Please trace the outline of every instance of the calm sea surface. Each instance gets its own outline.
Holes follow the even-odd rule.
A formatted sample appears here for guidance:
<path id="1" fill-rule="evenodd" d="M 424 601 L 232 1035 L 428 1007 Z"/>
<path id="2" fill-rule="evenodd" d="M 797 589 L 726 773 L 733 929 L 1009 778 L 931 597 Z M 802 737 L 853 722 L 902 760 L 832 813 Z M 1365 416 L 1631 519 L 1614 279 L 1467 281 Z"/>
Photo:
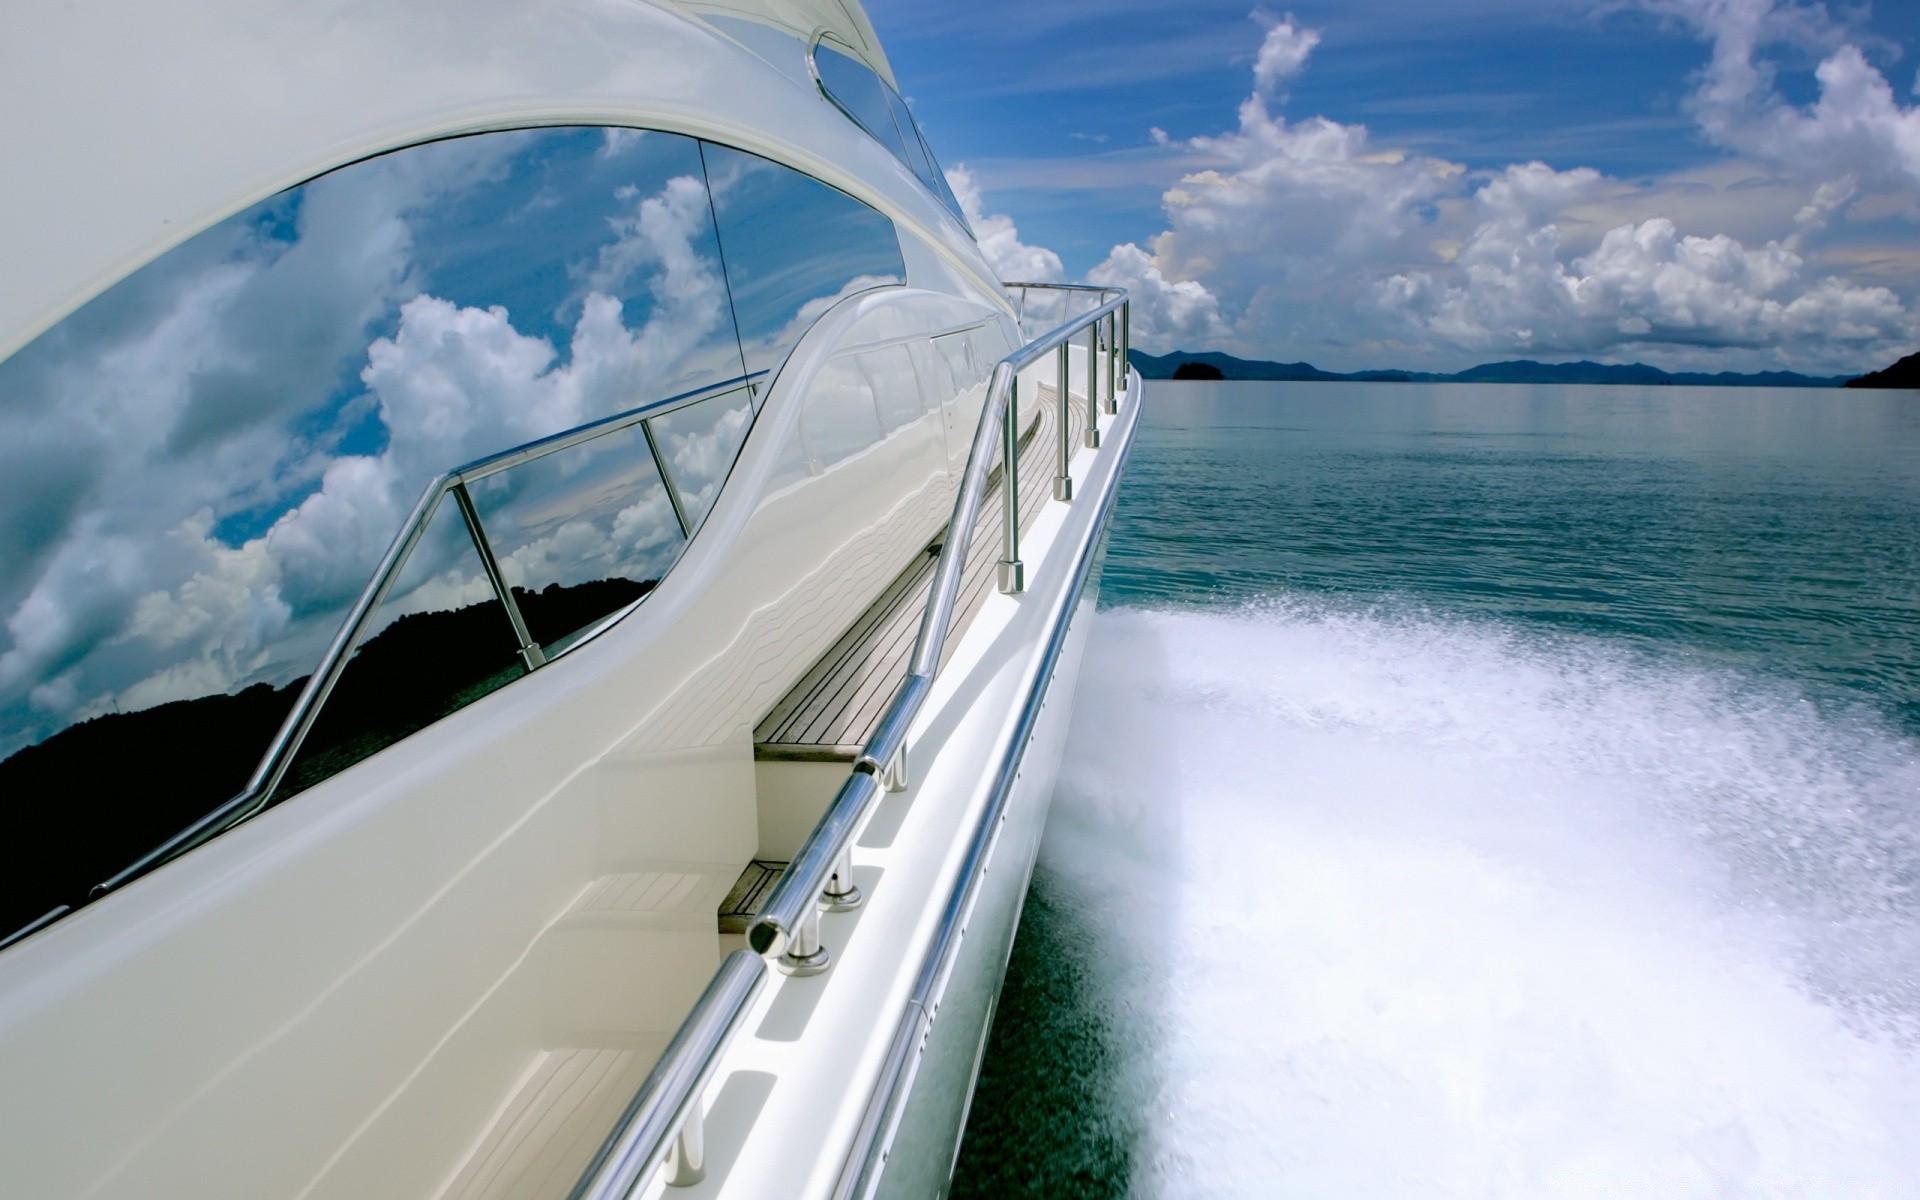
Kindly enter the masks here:
<path id="1" fill-rule="evenodd" d="M 961 1155 L 955 1196 L 1195 1196 L 1920 1195 L 1920 608 L 1920 393 L 1760 389 L 1157 383 L 1120 502 L 1063 776 Z"/>

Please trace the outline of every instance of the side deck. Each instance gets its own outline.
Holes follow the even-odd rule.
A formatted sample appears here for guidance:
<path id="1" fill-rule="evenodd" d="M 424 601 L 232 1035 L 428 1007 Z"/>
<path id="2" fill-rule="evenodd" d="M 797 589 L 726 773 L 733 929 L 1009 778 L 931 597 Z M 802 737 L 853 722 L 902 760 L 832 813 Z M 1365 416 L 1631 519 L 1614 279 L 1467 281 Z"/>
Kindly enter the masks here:
<path id="1" fill-rule="evenodd" d="M 853 763 L 906 672 L 921 621 L 941 543 L 937 540 L 914 558 L 871 606 L 771 710 L 754 731 L 755 760 Z M 944 667 L 993 588 L 1001 536 L 1004 499 L 1000 468 L 995 469 L 973 533 L 953 627 L 941 658 Z M 1017 477 L 1022 524 L 1029 523 L 1052 495 L 1059 422 L 1057 391 L 1044 385 L 1038 391 L 1039 417 L 1022 438 Z M 1077 449 L 1086 436 L 1086 399 L 1069 391 L 1069 444 Z"/>

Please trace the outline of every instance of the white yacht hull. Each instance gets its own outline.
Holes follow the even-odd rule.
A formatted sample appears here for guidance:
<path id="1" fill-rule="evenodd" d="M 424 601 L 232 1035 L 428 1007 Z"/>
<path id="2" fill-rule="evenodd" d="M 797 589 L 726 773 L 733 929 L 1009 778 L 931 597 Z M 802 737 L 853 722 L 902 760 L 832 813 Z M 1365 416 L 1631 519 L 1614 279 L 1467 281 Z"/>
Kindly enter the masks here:
<path id="1" fill-rule="evenodd" d="M 1097 567 L 1094 581 L 1079 602 L 1068 641 L 1049 688 L 1047 704 L 1024 755 L 1024 766 L 1008 805 L 1007 814 L 953 970 L 949 977 L 880 1180 L 879 1196 L 904 1200 L 944 1195 L 952 1175 L 1047 816 L 1071 719 L 1079 669 L 1097 593 Z"/>
<path id="2" fill-rule="evenodd" d="M 97 873 L 58 879 L 0 935 L 0 1196 L 206 1200 L 558 1200 L 569 1195 L 740 935 L 719 923 L 728 893 L 752 866 L 786 864 L 858 761 L 871 721 L 813 759 L 772 757 L 757 730 L 946 529 L 998 364 L 1020 349 L 1024 311 L 996 280 L 924 145 L 860 8 L 841 0 L 423 5 L 110 1 L 84 10 L 42 5 L 0 50 L 0 92 L 25 113 L 3 155 L 24 216 L 0 230 L 11 272 L 0 306 L 0 412 L 45 444 L 116 478 L 97 508 L 66 510 L 18 471 L 0 498 L 51 520 L 79 563 L 104 529 L 142 572 L 107 588 L 87 574 L 44 606 L 73 645 L 0 678 L 0 701 L 58 710 L 0 727 L 0 768 L 26 750 L 69 755 L 7 801 L 59 835 L 10 845 L 16 868 L 57 843 L 119 856 L 102 829 L 144 811 L 172 822 Z M 1105 448 L 1070 437 L 1073 502 L 1047 500 L 1055 444 L 1035 432 L 1037 505 L 1020 519 L 1025 588 L 980 584 L 911 731 L 910 784 L 882 800 L 850 850 L 864 904 L 820 919 L 830 970 L 770 980 L 705 1091 L 706 1178 L 672 1195 L 832 1196 L 875 1096 L 905 1087 L 882 1139 L 884 1195 L 929 1195 L 945 1187 L 1058 766 L 1085 630 L 1100 539 L 1139 412 L 1138 387 L 1101 419 Z M 440 709 L 393 728 L 281 791 L 300 741 L 350 705 L 336 667 L 379 641 L 368 614 L 407 595 L 387 629 L 495 604 L 512 622 L 511 668 L 453 681 Z M 233 702 L 261 687 L 284 699 L 236 782 L 178 821 L 153 796 L 179 774 L 132 753 L 134 787 L 76 752 L 71 730 L 117 728 L 167 706 Z M 961 940 L 907 1074 L 889 1077 L 887 1059 L 951 899 L 976 878 Z M 610 583 L 633 585 L 619 604 L 540 637 L 525 618 L 537 596 Z M 817 53 L 870 83 L 893 143 L 826 87 Z M 1022 370 L 1010 441 L 1047 427 L 1036 401 L 1056 381 L 1052 357 Z M 54 575 L 25 558 L 0 565 L 1 622 Z M 478 562 L 397 589 L 408 554 L 429 545 Z M 1005 811 L 984 875 L 966 865 L 983 814 Z M 1075 418 L 1091 403 L 1086 332 L 1071 346 Z M 209 719 L 170 741 L 198 756 L 234 723 Z M 892 661 L 857 700 L 871 718 L 901 681 Z M 96 662 L 98 681 L 61 690 L 68 652 Z M 223 374 L 228 362 L 299 366 L 287 379 Z M 301 611 L 298 641 L 247 640 Z M 177 325 L 194 337 L 168 356 L 141 350 Z M 999 531 L 989 519 L 975 551 L 991 580 Z M 97 629 L 71 617 L 113 591 Z M 673 548 L 640 568 L 649 528 Z M 1105 353 L 1126 354 L 1112 309 Z M 632 1194 L 668 1190 L 655 1171 Z"/>

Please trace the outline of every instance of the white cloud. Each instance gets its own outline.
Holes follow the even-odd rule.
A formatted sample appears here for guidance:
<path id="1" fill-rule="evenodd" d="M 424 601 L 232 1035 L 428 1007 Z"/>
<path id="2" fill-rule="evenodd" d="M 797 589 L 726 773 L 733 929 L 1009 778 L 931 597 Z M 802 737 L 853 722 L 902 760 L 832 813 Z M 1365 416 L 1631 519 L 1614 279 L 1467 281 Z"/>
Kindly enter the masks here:
<path id="1" fill-rule="evenodd" d="M 1293 123 L 1271 112 L 1265 97 L 1255 92 L 1240 105 L 1237 130 L 1187 140 L 1178 149 L 1214 164 L 1185 175 L 1162 196 L 1169 227 L 1150 241 L 1155 266 L 1164 277 L 1198 282 L 1231 318 L 1231 347 L 1254 354 L 1364 339 L 1377 319 L 1365 311 L 1365 277 L 1381 265 L 1425 261 L 1439 205 L 1459 190 L 1464 168 L 1444 160 L 1373 147 L 1366 128 L 1316 117 Z"/>
<path id="2" fill-rule="evenodd" d="M 1916 323 L 1892 291 L 1814 275 L 1786 238 L 1751 249 L 1726 235 L 1682 236 L 1667 217 L 1612 227 L 1590 253 L 1565 261 L 1554 216 L 1598 187 L 1602 177 L 1591 171 L 1556 172 L 1541 164 L 1510 167 L 1475 193 L 1481 221 L 1449 269 L 1395 274 L 1378 285 L 1381 304 L 1425 333 L 1462 347 L 1502 351 L 1589 353 L 1654 345 L 1741 347 L 1771 350 L 1783 364 L 1825 365 L 1867 352 L 1884 354 L 1916 334 Z M 1809 203 L 1814 214 L 1836 202 L 1843 189 Z"/>
<path id="3" fill-rule="evenodd" d="M 1130 296 L 1130 344 L 1148 352 L 1163 352 L 1181 347 L 1214 345 L 1229 332 L 1220 315 L 1218 298 L 1196 280 L 1169 282 L 1151 255 L 1131 242 L 1114 247 L 1106 259 L 1086 274 L 1088 283 L 1128 288 Z"/>
<path id="4" fill-rule="evenodd" d="M 1301 28 L 1289 14 L 1268 28 L 1255 61 L 1255 88 L 1263 95 L 1273 96 L 1282 84 L 1300 72 L 1310 54 L 1320 41 L 1319 31 Z"/>
<path id="5" fill-rule="evenodd" d="M 1846 258 L 1823 250 L 1862 203 L 1887 204 L 1888 188 L 1909 178 L 1902 156 L 1915 119 L 1818 10 L 1777 8 L 1765 0 L 1675 0 L 1669 9 L 1721 32 L 1714 64 L 1701 84 L 1695 108 L 1725 142 L 1802 165 L 1797 175 L 1746 159 L 1638 183 L 1528 162 L 1490 171 L 1374 143 L 1366 127 L 1317 116 L 1292 121 L 1276 110 L 1281 86 L 1304 68 L 1319 39 L 1290 18 L 1268 25 L 1235 129 L 1177 141 L 1155 130 L 1156 143 L 1185 162 L 1201 161 L 1162 195 L 1167 229 L 1143 243 L 1118 246 L 1087 278 L 1133 289 L 1142 347 L 1225 348 L 1263 357 L 1305 357 L 1334 369 L 1390 365 L 1453 369 L 1492 355 L 1619 355 L 1690 367 L 1717 353 L 1720 368 L 1786 367 L 1837 374 L 1883 358 L 1920 333 L 1913 313 L 1896 289 L 1850 278 Z M 1779 102 L 1755 47 L 1781 37 L 1825 45 L 1821 100 L 1803 111 Z"/>
<path id="6" fill-rule="evenodd" d="M 985 215 L 977 182 L 965 166 L 956 166 L 945 171 L 947 182 L 959 201 L 988 264 L 1002 281 L 1031 282 L 1052 282 L 1060 280 L 1064 272 L 1060 257 L 1049 249 L 1031 246 L 1021 242 L 1012 218 L 1002 214 Z"/>
<path id="7" fill-rule="evenodd" d="M 1680 18 L 1713 43 L 1712 57 L 1691 98 L 1691 108 L 1703 131 L 1718 144 L 1822 180 L 1850 174 L 1865 182 L 1920 186 L 1920 107 L 1901 106 L 1889 81 L 1819 6 L 1805 7 L 1768 0 L 1650 0 L 1647 7 Z M 1767 46 L 1784 43 L 1823 55 L 1814 73 L 1820 93 L 1812 103 L 1800 107 L 1785 100 L 1774 87 L 1775 67 L 1763 54 Z"/>

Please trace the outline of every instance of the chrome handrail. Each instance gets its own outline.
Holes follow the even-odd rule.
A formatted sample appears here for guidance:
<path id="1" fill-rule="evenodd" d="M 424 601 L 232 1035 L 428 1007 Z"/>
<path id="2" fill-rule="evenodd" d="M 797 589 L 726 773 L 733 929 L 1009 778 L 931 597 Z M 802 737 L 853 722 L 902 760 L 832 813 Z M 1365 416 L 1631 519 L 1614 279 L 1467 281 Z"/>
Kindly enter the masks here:
<path id="1" fill-rule="evenodd" d="M 529 671 L 545 664 L 546 656 L 530 636 L 518 604 L 500 571 L 466 487 L 470 484 L 521 465 L 652 420 L 697 403 L 751 387 L 765 370 L 671 396 L 477 459 L 443 473 L 430 481 L 341 625 L 242 791 L 92 890 L 91 899 L 110 892 L 247 819 L 266 807 L 340 677 L 368 619 L 379 607 L 448 493 L 454 496 L 496 598 L 503 604 Z M 683 506 L 648 423 L 642 427 L 684 535 L 691 537 Z"/>
<path id="2" fill-rule="evenodd" d="M 785 959 L 787 967 L 824 968 L 824 948 L 817 946 L 817 902 L 833 875 L 846 872 L 843 858 L 882 790 L 861 780 L 890 773 L 890 791 L 905 787 L 904 757 L 908 730 L 929 695 L 950 627 L 976 520 L 995 455 L 995 441 L 1002 443 L 1005 531 L 1000 577 L 1002 592 L 1022 591 L 1018 541 L 1017 447 L 1018 443 L 1017 374 L 1049 353 L 1062 353 L 1074 335 L 1126 310 L 1129 298 L 1121 291 L 1098 306 L 1063 323 L 1001 360 L 995 367 L 923 613 L 908 673 L 858 756 L 852 774 L 773 889 L 748 932 L 749 944 L 760 953 Z M 1089 394 L 1096 390 L 1097 355 L 1088 364 Z"/>
<path id="3" fill-rule="evenodd" d="M 768 979 L 762 958 L 743 948 L 729 955 L 626 1108 L 612 1135 L 602 1146 L 569 1195 L 569 1200 L 587 1200 L 591 1197 L 627 1197 L 657 1166 L 668 1166 L 668 1183 L 683 1187 L 698 1182 L 705 1174 L 703 1122 L 692 1118 L 719 1062 L 719 1055 L 738 1030 L 746 1010 Z"/>
<path id="4" fill-rule="evenodd" d="M 764 980 L 768 958 L 789 974 L 808 975 L 824 969 L 829 955 L 819 938 L 819 909 L 849 909 L 861 901 L 851 881 L 850 848 L 882 793 L 907 786 L 907 734 L 931 691 L 952 621 L 973 531 L 993 467 L 997 442 L 1007 461 L 1002 475 L 1008 518 L 1001 590 L 1020 591 L 1004 568 L 1017 554 L 1018 372 L 1053 352 L 1059 356 L 1058 385 L 1065 415 L 1068 344 L 1084 328 L 1091 338 L 1087 366 L 1088 446 L 1097 447 L 1100 323 L 1107 331 L 1106 412 L 1115 413 L 1122 371 L 1117 379 L 1111 351 L 1125 344 L 1131 306 L 1125 289 L 1066 285 L 1022 284 L 1009 286 L 1101 292 L 1104 302 L 1030 341 L 995 365 L 930 587 L 909 669 L 833 801 L 771 892 L 747 935 L 753 952 L 735 951 L 720 974 L 754 971 Z M 716 975 L 609 1136 L 569 1200 L 625 1200 L 659 1163 L 670 1163 L 668 1183 L 695 1183 L 672 1166 L 700 1148 L 704 1139 L 698 1100 L 755 992 L 721 985 Z M 1063 644 L 1064 630 L 1085 587 L 1097 540 L 1118 491 L 1110 488 L 1096 520 L 1095 540 L 1076 564 L 1067 607 L 1050 636 L 1036 686 L 1044 691 Z M 894 1089 L 906 1060 L 898 1032 L 879 1085 Z M 1024 712 L 1009 757 L 1016 764 L 1032 728 L 1032 713 Z M 639 1164 L 634 1170 L 613 1173 L 603 1165 L 614 1160 Z M 1068 422 L 1061 420 L 1059 437 L 1069 439 Z M 1004 793 L 988 807 L 1004 807 Z M 1011 781 L 1011 767 L 997 774 Z"/>
<path id="5" fill-rule="evenodd" d="M 988 800 L 975 823 L 957 877 L 907 999 L 832 1193 L 834 1200 L 865 1200 L 876 1187 L 946 988 L 988 867 L 1004 825 L 1005 811 L 1091 573 L 1119 489 L 1109 487 L 1091 527 L 1085 548 L 1075 564 L 1061 612 L 1051 627 L 1039 666 L 1022 704 L 1015 731 L 993 775 Z M 1124 468 L 1124 456 L 1115 473 Z"/>

